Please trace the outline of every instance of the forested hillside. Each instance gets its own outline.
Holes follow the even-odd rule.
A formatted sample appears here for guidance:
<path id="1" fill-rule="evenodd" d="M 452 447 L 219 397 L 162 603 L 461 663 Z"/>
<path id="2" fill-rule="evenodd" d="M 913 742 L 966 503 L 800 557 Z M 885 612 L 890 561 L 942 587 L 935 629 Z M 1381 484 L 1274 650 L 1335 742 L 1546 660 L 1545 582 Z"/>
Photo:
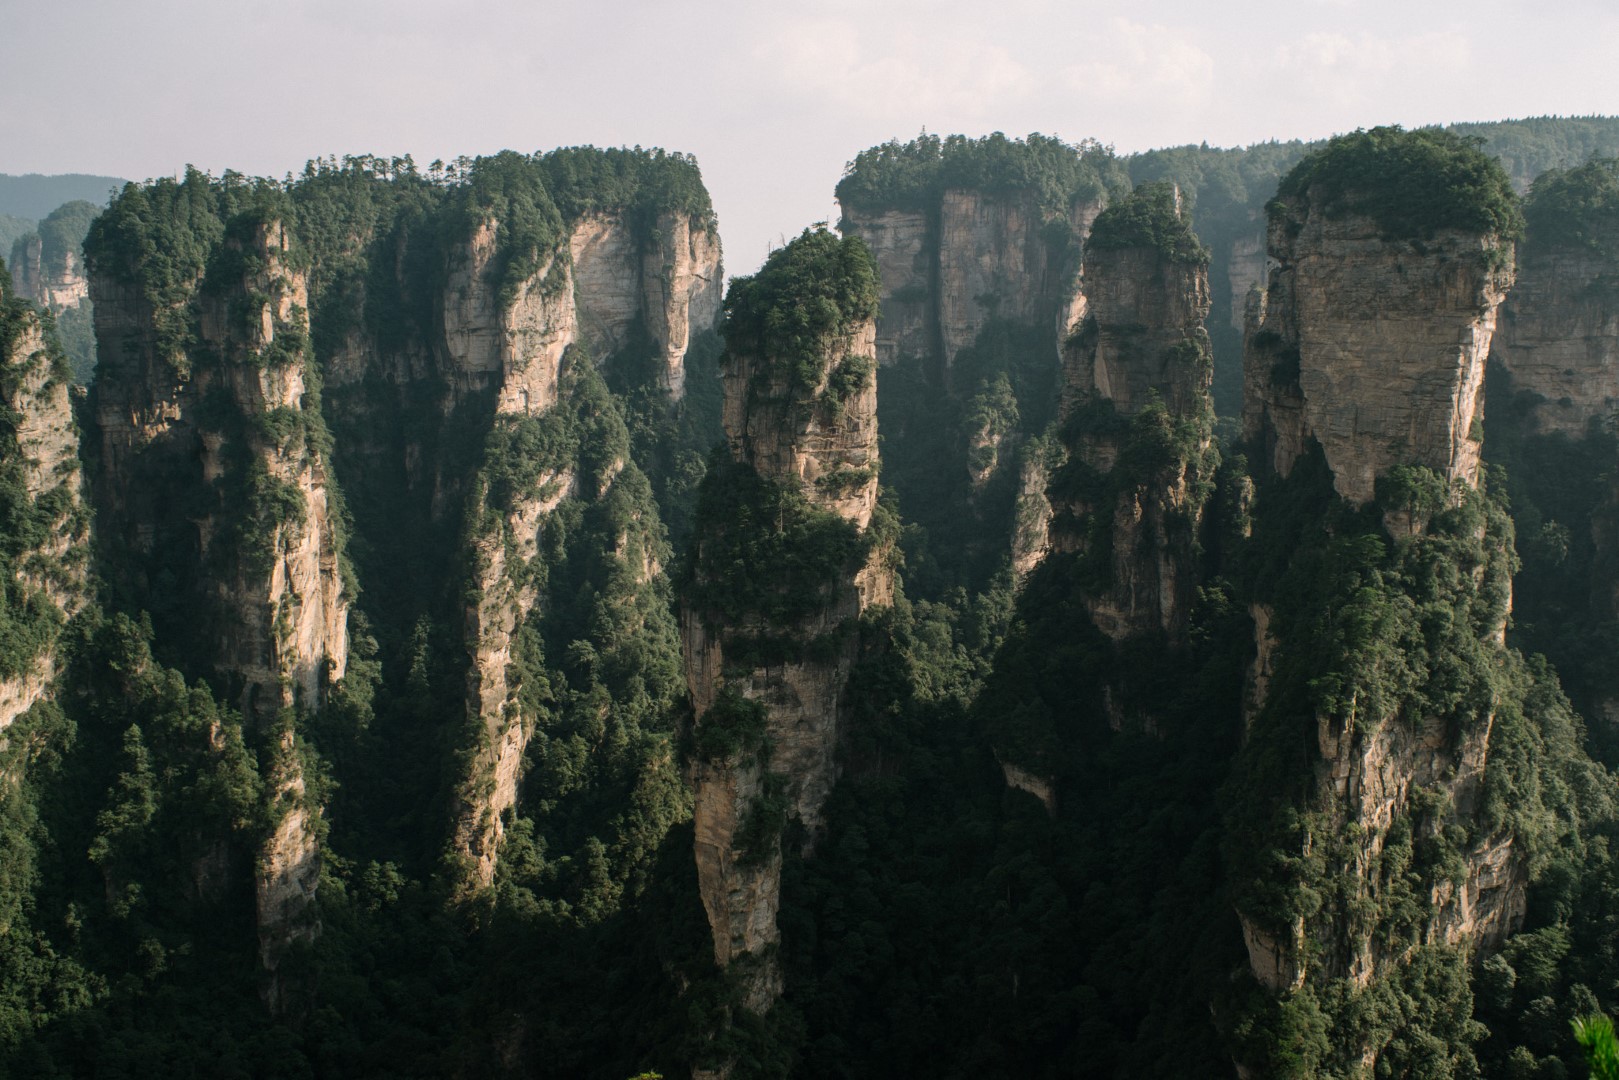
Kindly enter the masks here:
<path id="1" fill-rule="evenodd" d="M 1124 158 L 1093 142 L 928 136 L 859 153 L 840 186 L 841 232 L 812 227 L 726 288 L 714 210 L 694 159 L 658 149 L 509 152 L 420 169 L 409 159 L 326 159 L 283 181 L 197 172 L 122 188 L 103 212 L 64 208 L 0 275 L 0 541 L 9 556 L 0 639 L 0 1076 L 67 1076 L 1068 1077 L 1579 1077 L 1587 1074 L 1572 1020 L 1619 1011 L 1619 761 L 1613 627 L 1619 624 L 1619 497 L 1611 465 L 1619 387 L 1619 183 L 1596 120 L 1352 133 L 1315 146 L 1189 147 Z M 95 379 L 75 378 L 55 307 L 78 279 L 93 307 Z"/>

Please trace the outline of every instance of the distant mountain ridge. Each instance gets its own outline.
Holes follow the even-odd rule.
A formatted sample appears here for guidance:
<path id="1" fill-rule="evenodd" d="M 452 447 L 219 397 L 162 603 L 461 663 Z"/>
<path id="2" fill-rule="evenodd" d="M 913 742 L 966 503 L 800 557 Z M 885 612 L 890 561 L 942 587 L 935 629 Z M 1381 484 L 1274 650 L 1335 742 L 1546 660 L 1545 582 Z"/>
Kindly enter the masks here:
<path id="1" fill-rule="evenodd" d="M 49 175 L 32 173 L 23 175 L 0 174 L 0 215 L 36 220 L 42 219 L 59 206 L 74 200 L 89 201 L 99 207 L 105 206 L 111 194 L 128 182 L 120 177 L 83 174 L 61 174 Z"/>

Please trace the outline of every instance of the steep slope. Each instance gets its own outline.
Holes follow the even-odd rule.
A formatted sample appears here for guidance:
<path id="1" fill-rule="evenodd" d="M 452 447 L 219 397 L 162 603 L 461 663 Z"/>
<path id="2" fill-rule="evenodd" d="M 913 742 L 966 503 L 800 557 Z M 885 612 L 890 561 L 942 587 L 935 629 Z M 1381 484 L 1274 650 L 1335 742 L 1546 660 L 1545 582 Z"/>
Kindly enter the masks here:
<path id="1" fill-rule="evenodd" d="M 1259 657 L 1245 740 L 1226 789 L 1226 850 L 1254 978 L 1270 995 L 1263 1020 L 1244 1012 L 1237 1055 L 1246 1069 L 1275 1072 L 1304 1025 L 1320 1025 L 1294 1059 L 1329 1075 L 1371 1068 L 1472 1067 L 1466 964 L 1476 951 L 1497 947 L 1523 921 L 1531 852 L 1547 840 L 1543 807 L 1525 794 L 1562 763 L 1514 749 L 1564 724 L 1533 671 L 1502 645 L 1511 597 L 1512 531 L 1498 493 L 1481 483 L 1477 416 L 1482 367 L 1501 296 L 1509 284 L 1517 213 L 1504 173 L 1469 144 L 1439 133 L 1380 129 L 1334 140 L 1290 172 L 1271 211 L 1271 284 L 1248 333 L 1246 431 L 1262 451 L 1249 557 Z M 1428 1034 L 1393 1037 L 1403 1023 Z"/>
<path id="2" fill-rule="evenodd" d="M 283 218 L 291 208 L 274 188 L 218 188 L 194 172 L 182 184 L 160 183 L 138 199 L 128 196 L 97 222 L 88 244 L 102 365 L 93 403 L 100 437 L 96 482 L 99 517 L 122 588 L 162 620 L 157 626 L 196 668 L 222 676 L 268 752 L 273 806 L 260 860 L 257 899 L 262 964 L 273 975 L 290 946 L 319 932 L 313 902 L 319 875 L 320 804 L 310 796 L 298 715 L 318 711 L 347 664 L 350 586 L 345 583 L 342 527 L 328 472 L 328 439 L 319 409 L 318 380 L 309 351 L 307 283 Z M 190 230 L 192 264 L 160 268 L 139 254 L 152 235 L 178 228 Z M 280 982 L 271 983 L 270 999 L 279 1002 Z"/>
<path id="3" fill-rule="evenodd" d="M 1606 758 L 1613 762 L 1619 689 L 1606 659 L 1619 628 L 1619 497 L 1610 467 L 1616 445 L 1611 416 L 1619 405 L 1619 296 L 1614 287 L 1619 264 L 1619 168 L 1611 161 L 1595 161 L 1565 172 L 1550 172 L 1535 183 L 1525 209 L 1530 229 L 1519 251 L 1517 282 L 1508 297 L 1490 357 L 1487 457 L 1506 467 L 1524 567 L 1515 584 L 1515 632 L 1527 651 L 1544 652 L 1555 664 L 1567 689 L 1588 716 L 1608 721 L 1598 727 Z"/>
<path id="4" fill-rule="evenodd" d="M 95 204 L 78 200 L 59 206 L 38 223 L 37 229 L 17 239 L 11 248 L 12 277 L 18 294 L 48 310 L 56 319 L 58 333 L 77 382 L 86 383 L 93 377 L 95 350 L 87 274 L 81 248 L 90 224 L 99 211 Z"/>
<path id="5" fill-rule="evenodd" d="M 864 243 L 816 230 L 773 254 L 758 275 L 734 281 L 727 299 L 725 420 L 729 460 L 718 461 L 704 487 L 682 613 L 683 648 L 696 716 L 690 772 L 694 792 L 698 883 L 712 930 L 715 961 L 740 983 L 742 1006 L 757 1015 L 768 1011 L 781 991 L 777 920 L 785 828 L 808 851 L 821 833 L 823 807 L 838 775 L 836 755 L 848 706 L 843 696 L 855 655 L 857 622 L 867 609 L 892 602 L 891 537 L 875 522 L 877 483 L 875 352 L 876 275 Z"/>
<path id="6" fill-rule="evenodd" d="M 1084 263 L 1085 317 L 1065 345 L 1064 432 L 1072 461 L 1053 486 L 1053 502 L 1059 509 L 1052 542 L 1056 550 L 1079 551 L 1102 587 L 1085 601 L 1098 627 L 1112 639 L 1159 632 L 1171 641 L 1184 639 L 1199 560 L 1198 539 L 1218 457 L 1213 451 L 1211 387 L 1212 353 L 1203 321 L 1208 311 L 1207 251 L 1198 244 L 1172 185 L 1147 185 L 1102 213 L 1094 224 Z"/>
<path id="7" fill-rule="evenodd" d="M 1090 142 L 1074 146 L 1034 134 L 1021 141 L 995 135 L 978 140 L 924 136 L 905 144 L 893 142 L 864 151 L 851 163 L 837 189 L 844 233 L 866 240 L 877 264 L 881 289 L 876 342 L 884 429 L 890 442 L 889 481 L 904 515 L 924 527 L 912 539 L 916 569 L 937 564 L 937 573 L 916 573 L 914 584 L 929 595 L 960 585 L 981 590 L 1004 563 L 1012 538 L 1021 446 L 1055 419 L 1060 386 L 1060 343 L 1084 315 L 1078 273 L 1085 234 L 1124 172 L 1109 150 Z"/>
<path id="8" fill-rule="evenodd" d="M 8 528 L 4 541 L 9 572 L 4 583 L 5 653 L 0 659 L 0 731 L 50 694 L 60 667 L 56 643 L 63 626 L 87 601 L 88 518 L 81 499 L 78 434 L 69 393 L 70 375 L 60 348 L 50 336 L 37 311 L 10 291 L 8 277 L 0 272 L 0 391 L 9 419 L 5 441 L 0 446 L 0 486 Z"/>

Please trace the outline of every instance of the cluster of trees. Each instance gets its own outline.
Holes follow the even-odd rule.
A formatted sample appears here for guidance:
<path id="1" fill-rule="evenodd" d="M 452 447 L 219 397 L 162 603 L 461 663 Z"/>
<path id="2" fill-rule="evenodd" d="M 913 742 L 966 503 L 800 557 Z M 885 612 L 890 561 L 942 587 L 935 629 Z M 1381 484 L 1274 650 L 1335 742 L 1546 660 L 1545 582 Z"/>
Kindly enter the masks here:
<path id="1" fill-rule="evenodd" d="M 108 589 L 67 631 L 64 691 L 7 729 L 0 779 L 0 1071 L 20 1075 L 443 1075 L 454 1071 L 604 1077 L 727 1059 L 735 1076 L 936 1074 L 947 1077 L 1221 1074 L 1235 1056 L 1271 1076 L 1351 1075 L 1346 1049 L 1374 1043 L 1384 1075 L 1577 1076 L 1585 1045 L 1603 1073 L 1601 1029 L 1568 1022 L 1616 1006 L 1619 796 L 1557 678 L 1580 671 L 1577 704 L 1606 684 L 1600 649 L 1556 628 L 1587 625 L 1585 540 L 1551 527 L 1591 512 L 1612 435 L 1557 447 L 1500 441 L 1484 492 L 1456 493 L 1417 469 L 1390 475 L 1364 511 L 1337 500 L 1319 454 L 1282 480 L 1251 475 L 1238 446 L 1203 459 L 1205 567 L 1185 644 L 1103 637 L 1080 599 L 1104 586 L 1094 559 L 1055 553 L 1018 586 L 1005 564 L 1018 469 L 989 462 L 987 483 L 973 488 L 971 432 L 1012 466 L 1057 444 L 1050 331 L 995 320 L 958 358 L 953 389 L 904 368 L 879 371 L 888 503 L 869 537 L 708 449 L 719 439 L 718 340 L 695 340 L 681 407 L 649 387 L 645 339 L 597 362 L 577 348 L 564 359 L 560 404 L 542 416 L 495 418 L 485 399 L 445 411 L 446 386 L 393 375 L 427 363 L 446 250 L 486 219 L 498 223 L 498 278 L 513 289 L 552 257 L 567 221 L 600 210 L 628 211 L 643 229 L 667 212 L 713 219 L 689 157 L 583 149 L 487 158 L 421 173 L 408 159 L 318 162 L 287 183 L 198 174 L 128 189 L 90 231 L 90 258 L 139 289 L 159 313 L 157 343 L 179 370 L 220 361 L 197 350 L 197 293 L 242 272 L 228 238 L 271 218 L 290 224 L 290 260 L 309 274 L 306 419 L 259 417 L 260 436 L 317 443 L 345 492 L 356 593 L 349 674 L 320 713 L 296 716 L 312 794 L 326 808 L 319 937 L 284 961 L 295 1003 L 272 1020 L 259 1000 L 251 876 L 275 798 L 276 752 L 223 701 L 186 638 L 177 567 L 152 566 L 146 591 Z M 670 574 L 711 619 L 783 627 L 822 600 L 827 582 L 897 531 L 905 567 L 895 604 L 861 619 L 841 779 L 812 859 L 785 844 L 781 958 L 787 994 L 769 1018 L 745 1017 L 716 971 L 695 881 L 684 756 L 728 754 L 757 736 L 757 711 L 731 700 L 720 723 L 690 740 Z M 861 154 L 838 192 L 849 206 L 923 205 L 947 186 L 1034 193 L 1047 211 L 1135 179 L 1153 181 L 1098 224 L 1092 242 L 1207 257 L 1163 180 L 1233 238 L 1303 146 L 1170 150 L 1124 162 L 1092 144 L 924 137 Z M 534 727 L 493 890 L 460 906 L 445 864 L 445 830 L 465 748 L 469 551 L 528 499 L 556 494 L 523 581 L 543 596 L 518 632 L 508 674 Z M 1489 727 L 1490 763 L 1473 825 L 1422 797 L 1389 831 L 1369 905 L 1351 905 L 1347 847 L 1299 841 L 1329 831 L 1312 786 L 1317 721 L 1355 709 L 1410 726 Z M 1512 230 L 1517 210 L 1503 173 L 1457 136 L 1377 130 L 1333 143 L 1285 180 L 1416 228 L 1375 175 L 1456 222 Z M 800 390 L 813 349 L 874 312 L 878 286 L 864 251 L 813 231 L 732 292 L 730 347 L 786 360 Z M 1490 958 L 1419 943 L 1432 898 L 1472 844 L 1512 834 L 1532 879 L 1526 925 Z M 1276 996 L 1248 976 L 1237 908 L 1273 923 L 1345 917 L 1322 933 L 1373 934 L 1406 962 L 1365 991 L 1313 974 L 1298 991 Z M 1132 421 L 1086 412 L 1072 422 L 1120 441 L 1115 483 L 1143 484 L 1204 446 L 1208 417 L 1189 427 L 1150 407 Z M 1544 179 L 1528 205 L 1529 238 L 1594 236 L 1612 205 L 1613 168 L 1600 162 Z M 1270 602 L 1282 641 L 1267 705 L 1245 730 L 1241 707 L 1254 601 Z M 9 458 L 0 462 L 0 539 L 14 555 L 32 521 Z M 1526 564 L 1518 643 L 1551 662 L 1494 644 L 1513 571 L 1513 523 Z M 355 333 L 385 362 L 327 392 L 319 376 Z M 1021 763 L 1050 785 L 1050 804 L 1007 785 L 1004 765 Z M 1381 527 L 1383 510 L 1424 518 L 1420 535 L 1394 540 Z M 1 296 L 0 345 L 25 309 Z M 761 660 L 813 646 L 758 638 Z"/>

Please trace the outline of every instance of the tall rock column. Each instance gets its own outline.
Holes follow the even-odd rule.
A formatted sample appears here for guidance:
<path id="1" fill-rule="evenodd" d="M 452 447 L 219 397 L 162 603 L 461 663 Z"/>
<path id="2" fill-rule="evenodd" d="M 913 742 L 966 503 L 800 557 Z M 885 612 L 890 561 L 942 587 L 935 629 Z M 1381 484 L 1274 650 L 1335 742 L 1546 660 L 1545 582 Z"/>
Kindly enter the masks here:
<path id="1" fill-rule="evenodd" d="M 101 368 L 93 399 L 101 441 L 97 507 L 118 562 L 117 586 L 162 619 L 159 629 L 203 649 L 204 663 L 238 691 L 243 718 L 256 728 L 267 753 L 267 780 L 272 793 L 271 828 L 259 853 L 256 892 L 261 961 L 271 976 L 266 993 L 272 1008 L 281 1008 L 286 988 L 275 972 L 291 946 L 312 939 L 320 930 L 314 899 L 320 871 L 320 807 L 306 789 L 303 743 L 296 732 L 298 711 L 317 711 L 347 666 L 349 589 L 345 583 L 343 542 L 309 342 L 307 282 L 291 236 L 271 206 L 232 207 L 234 193 L 193 172 L 182 186 L 168 185 L 113 207 L 87 241 Z M 197 241 L 185 260 L 157 266 L 138 257 L 148 229 L 168 214 Z"/>
<path id="2" fill-rule="evenodd" d="M 1053 546 L 1093 561 L 1097 590 L 1083 598 L 1098 627 L 1114 640 L 1159 631 L 1176 641 L 1184 635 L 1197 574 L 1198 536 L 1218 457 L 1213 449 L 1212 350 L 1203 322 L 1209 312 L 1208 259 L 1182 211 L 1179 192 L 1166 183 L 1144 186 L 1097 217 L 1085 255 L 1083 277 L 1087 314 L 1065 346 L 1064 433 L 1071 461 L 1053 485 Z"/>
<path id="3" fill-rule="evenodd" d="M 696 854 L 701 894 L 713 934 L 715 959 L 740 981 L 745 1007 L 762 1014 L 781 992 L 781 974 L 775 954 L 783 833 L 790 822 L 806 850 L 813 847 L 836 775 L 844 688 L 855 658 L 857 622 L 867 607 L 892 602 L 891 544 L 873 525 L 877 494 L 875 347 L 876 278 L 866 245 L 822 231 L 807 232 L 770 258 L 757 276 L 734 281 L 727 299 L 724 418 L 730 455 L 706 480 L 682 618 L 683 649 L 696 717 L 690 771 L 695 794 Z"/>
<path id="4" fill-rule="evenodd" d="M 458 794 L 452 851 L 464 864 L 464 884 L 478 889 L 492 884 L 506 814 L 516 803 L 523 756 L 534 720 L 520 705 L 517 685 L 510 677 L 518 631 L 541 597 L 530 568 L 537 555 L 537 536 L 544 517 L 575 489 L 573 462 L 554 462 L 523 490 L 493 505 L 486 483 L 475 491 L 467 525 L 474 564 L 465 628 L 470 660 L 466 707 L 476 740 Z M 484 221 L 453 259 L 445 303 L 446 332 L 454 380 L 483 388 L 496 402 L 490 451 L 500 443 L 500 433 L 540 421 L 557 407 L 564 354 L 579 333 L 570 260 L 565 250 L 553 251 L 530 277 L 518 283 L 505 301 L 490 270 L 496 263 L 497 222 Z"/>
<path id="5" fill-rule="evenodd" d="M 63 623 L 85 604 L 89 519 L 81 499 L 80 444 L 69 391 L 71 376 L 59 346 L 51 338 L 38 312 L 10 292 L 9 279 L 0 261 L 0 399 L 11 418 L 9 435 L 0 441 L 0 497 L 14 532 L 0 538 L 7 561 L 9 579 L 4 584 L 8 648 L 0 659 L 0 733 L 50 691 L 58 669 L 55 642 Z"/>
<path id="6" fill-rule="evenodd" d="M 1357 201 L 1335 190 L 1338 174 L 1322 171 L 1315 182 L 1295 170 L 1283 184 L 1269 216 L 1269 254 L 1274 263 L 1267 290 L 1251 310 L 1245 349 L 1244 437 L 1261 449 L 1264 465 L 1285 477 L 1313 439 L 1321 445 L 1338 494 L 1360 505 L 1373 500 L 1375 479 L 1397 464 L 1420 465 L 1473 487 L 1478 480 L 1482 427 L 1482 382 L 1500 305 L 1512 280 L 1512 243 L 1494 228 L 1462 218 L 1456 226 L 1393 223 L 1375 209 L 1373 195 Z M 1375 198 L 1398 199 L 1393 191 Z M 1424 235 L 1400 235 L 1419 228 Z"/>
<path id="7" fill-rule="evenodd" d="M 1619 728 L 1619 683 L 1606 660 L 1608 649 L 1590 647 L 1619 629 L 1619 481 L 1612 468 L 1617 437 L 1613 420 L 1619 401 L 1619 163 L 1598 160 L 1567 171 L 1556 170 L 1537 179 L 1526 202 L 1527 237 L 1519 249 L 1516 281 L 1505 303 L 1491 350 L 1487 457 L 1508 472 L 1523 568 L 1515 580 L 1515 624 L 1526 651 L 1542 652 L 1554 663 L 1564 686 L 1585 715 L 1607 720 L 1597 730 L 1610 764 Z"/>
<path id="8" fill-rule="evenodd" d="M 1526 869 L 1513 822 L 1491 793 L 1516 784 L 1522 760 L 1490 754 L 1500 742 L 1526 738 L 1529 678 L 1502 638 L 1511 603 L 1512 529 L 1499 494 L 1483 488 L 1479 469 L 1482 368 L 1511 268 L 1519 219 L 1510 186 L 1498 165 L 1458 138 L 1437 132 L 1380 129 L 1337 138 L 1289 173 L 1270 208 L 1270 289 L 1250 309 L 1244 421 L 1259 468 L 1248 562 L 1258 644 L 1245 739 L 1227 786 L 1226 854 L 1253 977 L 1270 994 L 1267 1016 L 1249 1015 L 1247 1030 L 1287 1038 L 1299 1016 L 1314 1017 L 1325 1036 L 1302 1052 L 1319 1069 L 1349 1075 L 1411 1069 L 1412 1034 L 1400 1042 L 1355 1006 L 1422 979 L 1429 1003 L 1410 1031 L 1429 1030 L 1459 1070 L 1472 1057 L 1467 1038 L 1444 1026 L 1471 1012 L 1465 975 L 1471 954 L 1499 942 L 1523 918 Z M 1239 1062 L 1257 1074 L 1273 1074 L 1276 1043 L 1257 1039 L 1236 1047 Z"/>

